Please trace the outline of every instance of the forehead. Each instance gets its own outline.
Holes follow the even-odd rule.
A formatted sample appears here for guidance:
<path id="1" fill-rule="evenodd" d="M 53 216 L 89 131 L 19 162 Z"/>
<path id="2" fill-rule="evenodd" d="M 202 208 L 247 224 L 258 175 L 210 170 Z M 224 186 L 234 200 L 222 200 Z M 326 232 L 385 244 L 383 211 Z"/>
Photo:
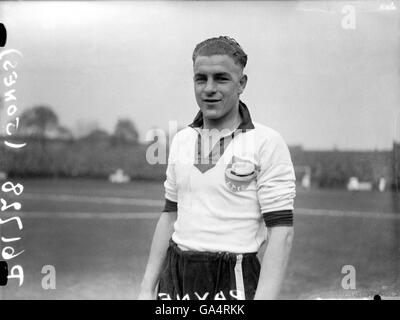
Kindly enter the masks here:
<path id="1" fill-rule="evenodd" d="M 193 68 L 195 73 L 223 73 L 223 72 L 240 74 L 242 72 L 242 68 L 234 62 L 232 58 L 227 55 L 213 55 L 211 56 L 198 56 L 195 61 Z"/>

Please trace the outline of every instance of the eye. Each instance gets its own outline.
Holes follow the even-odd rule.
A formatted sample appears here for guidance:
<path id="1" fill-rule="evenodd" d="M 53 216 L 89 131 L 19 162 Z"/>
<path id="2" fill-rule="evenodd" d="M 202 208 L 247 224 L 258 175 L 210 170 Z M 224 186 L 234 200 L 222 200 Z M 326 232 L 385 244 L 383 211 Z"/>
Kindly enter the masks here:
<path id="1" fill-rule="evenodd" d="M 217 76 L 216 81 L 223 82 L 229 81 L 229 78 L 225 77 L 221 76 L 223 77 L 218 77 Z"/>
<path id="2" fill-rule="evenodd" d="M 206 82 L 206 79 L 201 77 L 196 78 L 194 79 L 195 83 L 202 83 Z"/>

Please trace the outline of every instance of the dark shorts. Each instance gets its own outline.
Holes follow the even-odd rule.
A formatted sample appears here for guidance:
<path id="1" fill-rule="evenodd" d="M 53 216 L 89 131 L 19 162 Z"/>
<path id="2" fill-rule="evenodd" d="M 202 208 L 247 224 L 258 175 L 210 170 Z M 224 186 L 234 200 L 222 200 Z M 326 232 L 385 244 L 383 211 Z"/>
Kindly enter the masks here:
<path id="1" fill-rule="evenodd" d="M 161 272 L 158 290 L 158 300 L 168 299 L 213 300 L 234 300 L 241 299 L 252 300 L 254 297 L 258 282 L 260 270 L 260 264 L 256 253 L 237 254 L 224 252 L 218 253 L 187 251 L 183 251 L 178 247 L 176 243 L 171 240 Z"/>

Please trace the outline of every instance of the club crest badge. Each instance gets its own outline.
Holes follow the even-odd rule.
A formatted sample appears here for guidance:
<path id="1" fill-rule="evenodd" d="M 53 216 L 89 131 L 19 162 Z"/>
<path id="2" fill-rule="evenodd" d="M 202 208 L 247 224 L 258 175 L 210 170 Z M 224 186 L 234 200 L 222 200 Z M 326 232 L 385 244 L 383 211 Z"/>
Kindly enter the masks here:
<path id="1" fill-rule="evenodd" d="M 254 180 L 259 170 L 258 166 L 251 162 L 252 161 L 242 159 L 235 156 L 233 156 L 232 160 L 228 165 L 225 171 L 225 181 L 227 186 L 229 187 L 231 191 L 236 192 L 246 189 L 250 183 Z"/>

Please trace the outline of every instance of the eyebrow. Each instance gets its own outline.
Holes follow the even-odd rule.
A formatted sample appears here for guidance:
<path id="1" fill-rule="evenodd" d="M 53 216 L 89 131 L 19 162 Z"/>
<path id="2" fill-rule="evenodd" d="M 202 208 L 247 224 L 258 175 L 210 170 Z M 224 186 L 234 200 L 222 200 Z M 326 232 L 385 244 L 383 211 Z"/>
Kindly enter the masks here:
<path id="1" fill-rule="evenodd" d="M 221 73 L 216 73 L 215 76 L 218 77 L 230 77 L 230 74 L 225 72 L 219 72 Z"/>
<path id="2" fill-rule="evenodd" d="M 213 75 L 213 76 L 218 77 L 230 77 L 230 74 L 226 72 L 218 72 L 214 74 Z M 199 72 L 194 75 L 195 78 L 199 77 L 203 77 L 208 76 L 204 73 Z"/>

